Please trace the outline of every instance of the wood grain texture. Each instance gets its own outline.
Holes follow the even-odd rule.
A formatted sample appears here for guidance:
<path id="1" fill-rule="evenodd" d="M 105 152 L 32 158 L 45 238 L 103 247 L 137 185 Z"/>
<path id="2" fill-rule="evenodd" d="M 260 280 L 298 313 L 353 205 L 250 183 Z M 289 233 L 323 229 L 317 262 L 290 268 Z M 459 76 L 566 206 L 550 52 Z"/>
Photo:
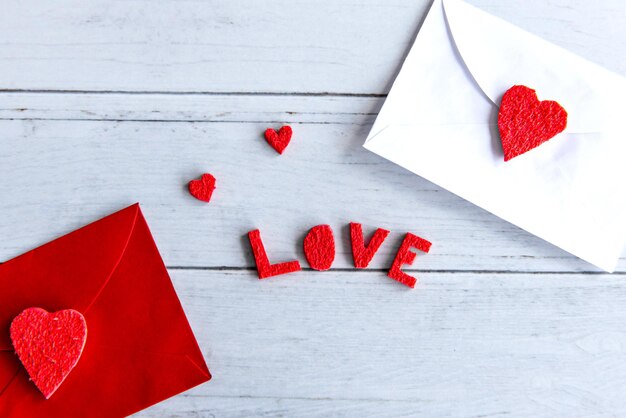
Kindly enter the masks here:
<path id="1" fill-rule="evenodd" d="M 150 0 L 85 2 L 78 0 L 61 0 L 51 3 L 44 0 L 5 0 L 0 18 L 0 88 L 20 89 L 123 91 L 294 92 L 329 92 L 377 94 L 386 93 L 429 5 L 430 0 L 360 0 L 356 2 L 328 0 L 228 0 Z M 614 58 L 615 52 L 626 50 L 626 40 L 623 29 L 626 24 L 623 0 L 560 0 L 547 2 L 542 0 L 513 1 L 471 0 L 473 4 L 622 74 L 626 73 L 626 62 Z"/>
<path id="2" fill-rule="evenodd" d="M 257 280 L 253 272 L 173 271 L 172 276 L 215 378 L 207 384 L 146 411 L 142 416 L 383 416 L 624 416 L 626 323 L 624 274 L 594 276 L 537 274 L 533 275 L 438 273 L 421 273 L 418 291 L 411 291 L 376 272 L 301 272 L 292 277 Z"/>

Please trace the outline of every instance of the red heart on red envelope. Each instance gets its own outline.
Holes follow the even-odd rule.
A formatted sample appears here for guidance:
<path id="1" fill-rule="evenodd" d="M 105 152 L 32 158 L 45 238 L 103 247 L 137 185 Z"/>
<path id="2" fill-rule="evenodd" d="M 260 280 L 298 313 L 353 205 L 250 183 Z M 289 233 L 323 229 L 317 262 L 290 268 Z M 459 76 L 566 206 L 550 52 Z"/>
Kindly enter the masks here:
<path id="1" fill-rule="evenodd" d="M 498 126 L 506 162 L 507 161 L 528 151 L 551 139 L 566 128 L 568 115 L 564 108 L 555 101 L 539 101 L 535 90 L 521 85 L 516 85 L 507 90 L 503 97 L 498 116 Z"/>
<path id="2" fill-rule="evenodd" d="M 74 310 L 64 310 L 53 313 L 49 313 L 41 308 L 29 308 L 20 313 L 12 322 L 10 328 L 10 336 L 17 355 L 34 383 L 47 399 L 56 391 L 76 365 L 80 358 L 86 341 L 87 333 L 86 323 L 82 314 Z"/>
<path id="3" fill-rule="evenodd" d="M 203 174 L 199 180 L 193 180 L 189 182 L 188 187 L 190 194 L 197 199 L 205 202 L 209 202 L 212 196 L 212 194 L 215 188 L 215 184 L 216 180 L 214 176 L 210 174 Z"/>
<path id="4" fill-rule="evenodd" d="M 280 154 L 284 153 L 283 152 L 290 142 L 292 135 L 292 128 L 289 126 L 282 126 L 277 133 L 274 129 L 268 128 L 265 132 L 265 138 L 268 143 Z"/>

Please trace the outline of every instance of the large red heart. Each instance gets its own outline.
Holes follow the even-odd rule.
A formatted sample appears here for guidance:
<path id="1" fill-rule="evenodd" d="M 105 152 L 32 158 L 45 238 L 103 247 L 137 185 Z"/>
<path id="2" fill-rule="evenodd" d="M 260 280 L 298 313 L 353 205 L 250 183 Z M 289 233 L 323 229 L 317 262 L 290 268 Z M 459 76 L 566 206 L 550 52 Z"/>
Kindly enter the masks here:
<path id="1" fill-rule="evenodd" d="M 265 132 L 265 138 L 268 143 L 280 154 L 284 153 L 283 152 L 290 142 L 292 135 L 292 130 L 290 126 L 282 126 L 277 133 L 274 129 L 268 128 Z"/>
<path id="2" fill-rule="evenodd" d="M 212 196 L 212 194 L 215 188 L 215 184 L 216 180 L 214 176 L 210 174 L 203 174 L 200 180 L 193 180 L 189 182 L 188 187 L 190 194 L 197 199 L 205 202 L 209 202 Z"/>
<path id="3" fill-rule="evenodd" d="M 87 334 L 86 322 L 82 314 L 74 310 L 64 310 L 53 313 L 49 313 L 42 308 L 29 308 L 20 313 L 12 322 L 10 328 L 10 335 L 15 351 L 33 382 L 47 399 L 56 391 L 76 365 L 79 360 L 85 345 Z"/>
<path id="4" fill-rule="evenodd" d="M 498 125 L 505 158 L 506 161 L 527 152 L 552 138 L 566 128 L 568 115 L 564 108 L 555 101 L 539 101 L 535 90 L 521 85 L 516 85 L 507 90 L 503 97 L 498 116 Z"/>

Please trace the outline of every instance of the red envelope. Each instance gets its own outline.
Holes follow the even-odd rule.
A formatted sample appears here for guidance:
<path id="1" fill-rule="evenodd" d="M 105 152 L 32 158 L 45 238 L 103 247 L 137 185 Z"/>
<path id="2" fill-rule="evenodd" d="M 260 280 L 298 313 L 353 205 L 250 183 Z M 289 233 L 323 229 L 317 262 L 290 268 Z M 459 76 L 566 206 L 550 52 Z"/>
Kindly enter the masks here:
<path id="1" fill-rule="evenodd" d="M 129 207 L 0 265 L 0 417 L 124 417 L 209 380 L 211 376 L 139 206 L 135 204 Z M 82 356 L 74 369 L 50 399 L 46 400 L 29 378 L 14 352 L 9 334 L 10 323 L 21 311 L 30 307 L 39 307 L 52 312 L 65 309 L 75 309 L 83 314 L 87 322 L 88 336 Z"/>

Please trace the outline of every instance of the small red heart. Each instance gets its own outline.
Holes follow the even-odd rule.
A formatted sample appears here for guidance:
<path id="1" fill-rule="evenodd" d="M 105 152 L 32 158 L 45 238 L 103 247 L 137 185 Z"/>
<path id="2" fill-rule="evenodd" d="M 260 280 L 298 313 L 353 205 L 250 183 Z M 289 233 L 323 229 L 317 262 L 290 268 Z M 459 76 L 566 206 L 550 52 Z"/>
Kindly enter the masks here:
<path id="1" fill-rule="evenodd" d="M 539 101 L 535 90 L 521 85 L 516 85 L 507 90 L 503 97 L 498 116 L 498 126 L 504 153 L 504 160 L 507 161 L 528 151 L 538 146 L 552 138 L 561 132 L 566 128 L 568 114 L 562 106 L 555 101 Z"/>
<path id="2" fill-rule="evenodd" d="M 292 128 L 289 126 L 282 126 L 277 133 L 274 129 L 268 128 L 265 132 L 265 138 L 268 143 L 280 154 L 284 153 L 283 152 L 290 142 L 292 135 Z"/>
<path id="3" fill-rule="evenodd" d="M 190 194 L 197 199 L 205 202 L 209 202 L 215 189 L 215 183 L 216 181 L 214 175 L 204 173 L 201 177 L 201 179 L 197 180 L 193 180 L 189 182 L 188 187 Z"/>
<path id="4" fill-rule="evenodd" d="M 53 313 L 49 313 L 42 308 L 28 308 L 13 319 L 10 328 L 10 335 L 15 351 L 33 382 L 48 400 L 55 391 L 56 391 L 76 365 L 80 358 L 86 342 L 87 334 L 87 328 L 85 320 L 82 314 L 74 310 L 64 310 Z"/>

